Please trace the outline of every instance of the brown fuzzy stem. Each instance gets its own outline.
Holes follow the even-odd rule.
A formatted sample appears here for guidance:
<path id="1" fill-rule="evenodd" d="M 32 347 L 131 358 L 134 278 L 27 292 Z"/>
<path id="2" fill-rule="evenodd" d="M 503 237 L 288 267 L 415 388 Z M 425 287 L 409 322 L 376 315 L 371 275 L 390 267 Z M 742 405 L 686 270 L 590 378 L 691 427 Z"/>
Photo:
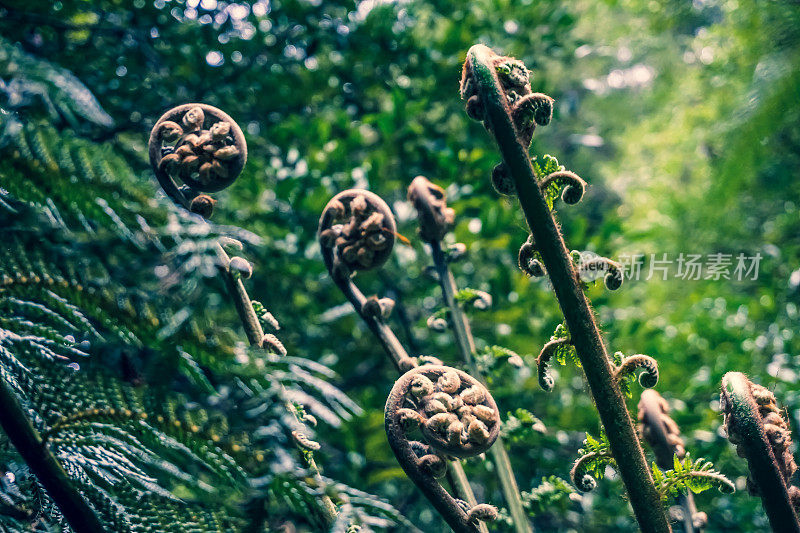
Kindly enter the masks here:
<path id="1" fill-rule="evenodd" d="M 486 46 L 476 44 L 468 52 L 466 69 L 471 70 L 472 79 L 485 110 L 487 126 L 496 140 L 514 182 L 520 203 L 551 281 L 577 353 L 580 359 L 602 423 L 608 437 L 611 449 L 640 527 L 650 533 L 663 533 L 672 531 L 654 483 L 621 391 L 613 376 L 613 369 L 595 321 L 593 312 L 585 296 L 561 234 L 537 182 L 528 153 L 511 120 L 507 99 L 495 70 L 495 61 L 499 57 Z"/>
<path id="2" fill-rule="evenodd" d="M 481 381 L 486 382 L 478 370 L 474 357 L 476 350 L 469 322 L 455 299 L 457 289 L 453 275 L 448 266 L 440 241 L 434 239 L 430 244 L 435 265 L 446 304 L 451 314 L 451 322 L 462 358 L 472 374 Z M 499 438 L 489 452 L 496 467 L 502 490 L 511 515 L 516 533 L 528 533 L 533 531 L 524 509 L 518 486 L 504 442 Z"/>

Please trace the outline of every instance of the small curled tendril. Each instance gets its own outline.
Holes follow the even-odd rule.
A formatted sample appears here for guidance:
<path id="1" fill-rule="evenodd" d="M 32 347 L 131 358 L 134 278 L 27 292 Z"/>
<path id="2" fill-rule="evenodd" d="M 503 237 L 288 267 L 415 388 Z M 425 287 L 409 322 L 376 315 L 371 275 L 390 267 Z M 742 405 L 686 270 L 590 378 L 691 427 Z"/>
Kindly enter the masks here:
<path id="1" fill-rule="evenodd" d="M 516 188 L 507 166 L 502 162 L 493 167 L 491 178 L 493 188 L 500 194 L 506 196 L 516 196 Z"/>
<path id="2" fill-rule="evenodd" d="M 635 354 L 624 358 L 619 366 L 615 369 L 614 376 L 617 381 L 622 379 L 639 368 L 644 369 L 639 378 L 639 382 L 641 386 L 648 389 L 653 387 L 658 383 L 659 374 L 656 360 L 649 356 L 641 354 Z"/>
<path id="3" fill-rule="evenodd" d="M 497 519 L 498 511 L 495 506 L 488 504 L 477 504 L 469 509 L 467 513 L 467 517 L 470 522 L 483 521 L 493 521 Z"/>
<path id="4" fill-rule="evenodd" d="M 433 331 L 441 333 L 446 331 L 448 327 L 448 323 L 446 319 L 435 314 L 430 316 L 429 316 L 426 322 L 427 327 Z"/>
<path id="5" fill-rule="evenodd" d="M 315 417 L 309 413 L 304 413 L 300 416 L 300 421 L 306 424 L 311 427 L 316 427 L 318 423 L 316 417 Z"/>
<path id="6" fill-rule="evenodd" d="M 591 272 L 604 271 L 606 272 L 603 278 L 605 286 L 609 290 L 616 290 L 621 287 L 623 280 L 623 274 L 622 265 L 605 257 L 596 256 L 586 260 L 580 260 L 578 267 L 580 271 L 586 271 Z"/>
<path id="7" fill-rule="evenodd" d="M 271 352 L 285 357 L 289 353 L 281 341 L 273 334 L 265 334 L 262 339 L 261 343 L 261 347 Z"/>
<path id="8" fill-rule="evenodd" d="M 532 92 L 530 82 L 530 73 L 522 62 L 513 58 L 494 55 L 492 61 L 500 83 L 505 95 L 510 114 L 515 128 L 520 139 L 525 145 L 529 147 L 536 125 L 545 126 L 551 121 L 553 110 L 553 99 L 547 95 Z M 467 59 L 462 72 L 461 89 L 461 96 L 466 102 L 466 109 L 468 116 L 474 120 L 485 121 L 485 108 L 477 93 L 476 86 L 473 76 L 471 60 Z"/>
<path id="9" fill-rule="evenodd" d="M 387 400 L 385 411 L 385 421 L 388 440 L 402 468 L 456 531 L 477 531 L 475 524 L 478 520 L 490 520 L 496 518 L 496 508 L 483 504 L 471 507 L 462 504 L 445 491 L 436 480 L 444 475 L 447 457 L 474 457 L 484 452 L 496 441 L 500 427 L 500 414 L 488 390 L 478 381 L 462 371 L 445 366 L 422 365 L 407 372 L 397 380 Z M 425 442 L 409 439 L 410 434 L 419 434 Z"/>
<path id="10" fill-rule="evenodd" d="M 553 110 L 553 99 L 550 97 L 541 93 L 527 93 L 512 102 L 511 115 L 515 127 L 526 144 L 530 144 L 536 125 L 545 126 L 549 124 L 552 118 Z"/>
<path id="11" fill-rule="evenodd" d="M 206 218 L 212 214 L 215 201 L 205 193 L 220 191 L 233 183 L 244 167 L 247 155 L 246 143 L 241 129 L 231 117 L 215 107 L 199 103 L 181 105 L 167 111 L 156 123 L 151 132 L 148 149 L 150 161 L 159 182 L 166 193 L 175 202 Z"/>
<path id="12" fill-rule="evenodd" d="M 548 392 L 552 391 L 555 381 L 548 369 L 550 363 L 553 357 L 561 347 L 569 345 L 571 341 L 567 338 L 561 338 L 552 340 L 545 344 L 536 360 L 538 375 L 538 381 L 541 388 Z"/>
<path id="13" fill-rule="evenodd" d="M 231 258 L 228 265 L 228 269 L 231 274 L 236 277 L 240 277 L 244 279 L 249 279 L 253 273 L 253 267 L 247 260 L 241 257 L 236 256 Z"/>
<path id="14" fill-rule="evenodd" d="M 426 242 L 441 241 L 453 225 L 455 218 L 455 211 L 446 205 L 446 195 L 444 189 L 432 183 L 425 176 L 416 176 L 408 188 L 408 199 L 414 206 L 418 213 L 420 235 Z"/>
<path id="15" fill-rule="evenodd" d="M 583 197 L 586 187 L 586 182 L 575 173 L 567 170 L 562 170 L 547 175 L 540 183 L 540 188 L 544 193 L 551 184 L 565 185 L 561 195 L 562 199 L 566 204 L 571 205 L 577 204 Z"/>
<path id="16" fill-rule="evenodd" d="M 593 462 L 602 457 L 609 457 L 606 455 L 595 452 L 591 452 L 580 457 L 574 464 L 570 472 L 570 476 L 573 483 L 581 492 L 589 492 L 595 489 L 597 485 L 597 481 L 588 473 L 588 469 Z"/>
<path id="17" fill-rule="evenodd" d="M 518 256 L 518 267 L 527 275 L 533 277 L 541 277 L 545 275 L 545 270 L 535 246 L 532 233 L 520 248 Z"/>
<path id="18" fill-rule="evenodd" d="M 337 194 L 326 206 L 320 219 L 318 236 L 325 262 L 331 275 L 338 279 L 346 279 L 359 270 L 369 270 L 379 267 L 388 260 L 394 244 L 396 232 L 395 220 L 387 204 L 375 194 L 365 190 L 350 189 Z"/>

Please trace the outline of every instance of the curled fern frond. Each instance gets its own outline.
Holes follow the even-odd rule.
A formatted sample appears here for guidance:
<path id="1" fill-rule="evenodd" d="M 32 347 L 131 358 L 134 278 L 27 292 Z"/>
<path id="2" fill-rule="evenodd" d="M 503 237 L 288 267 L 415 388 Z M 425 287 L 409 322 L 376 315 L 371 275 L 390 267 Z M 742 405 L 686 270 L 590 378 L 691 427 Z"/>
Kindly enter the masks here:
<path id="1" fill-rule="evenodd" d="M 539 253 L 536 249 L 532 234 L 529 235 L 526 241 L 520 248 L 518 255 L 518 266 L 526 275 L 533 277 L 542 277 L 546 273 Z"/>
<path id="2" fill-rule="evenodd" d="M 789 428 L 778 407 L 774 394 L 764 387 L 751 382 L 743 373 L 729 372 L 723 378 L 720 402 L 724 415 L 724 421 L 729 440 L 736 446 L 738 454 L 747 459 L 752 486 L 761 497 L 764 508 L 773 528 L 783 530 L 800 531 L 798 512 L 800 505 L 800 490 L 790 484 L 789 479 L 798 468 L 790 451 L 791 443 Z"/>
<path id="3" fill-rule="evenodd" d="M 322 249 L 324 261 L 331 275 L 339 279 L 348 278 L 357 271 L 377 268 L 388 260 L 395 242 L 396 226 L 395 220 L 387 204 L 375 194 L 365 190 L 350 189 L 337 194 L 326 206 L 320 219 L 318 236 Z"/>
<path id="4" fill-rule="evenodd" d="M 462 371 L 444 366 L 423 365 L 407 372 L 396 381 L 388 398 L 385 411 L 385 426 L 390 445 L 402 468 L 442 515 L 453 529 L 459 531 L 478 531 L 475 519 L 489 519 L 493 516 L 488 506 L 465 508 L 439 485 L 437 477 L 442 474 L 440 466 L 446 464 L 441 456 L 470 457 L 484 453 L 497 439 L 501 425 L 499 412 L 493 398 L 482 384 Z M 410 433 L 418 428 L 425 442 L 411 440 Z"/>
<path id="5" fill-rule="evenodd" d="M 212 213 L 214 201 L 208 196 L 200 193 L 218 192 L 232 184 L 243 170 L 247 157 L 246 143 L 241 129 L 232 118 L 217 108 L 202 103 L 194 103 L 178 106 L 169 110 L 156 122 L 150 135 L 149 150 L 150 163 L 165 193 L 178 204 L 206 218 Z M 183 182 L 183 187 L 176 182 Z"/>
<path id="6" fill-rule="evenodd" d="M 408 188 L 408 199 L 414 206 L 418 213 L 420 235 L 426 242 L 441 241 L 454 224 L 455 212 L 452 208 L 447 207 L 445 190 L 434 184 L 423 176 L 416 176 Z"/>
<path id="7" fill-rule="evenodd" d="M 576 174 L 570 171 L 562 170 L 548 174 L 539 184 L 544 194 L 552 186 L 563 187 L 561 194 L 562 199 L 566 204 L 571 205 L 577 204 L 582 198 L 584 194 L 586 186 L 586 182 Z"/>
<path id="8" fill-rule="evenodd" d="M 639 376 L 639 382 L 642 387 L 647 388 L 652 388 L 657 384 L 659 376 L 657 362 L 654 358 L 643 354 L 634 354 L 623 358 L 620 364 L 615 368 L 614 373 L 615 379 L 619 381 L 631 375 L 638 369 L 644 370 Z"/>
<path id="9" fill-rule="evenodd" d="M 600 439 L 596 439 L 587 433 L 583 446 L 579 451 L 580 456 L 573 465 L 570 472 L 570 477 L 572 481 L 579 490 L 583 492 L 591 492 L 597 485 L 596 479 L 603 478 L 606 466 L 611 466 L 616 468 L 616 464 L 610 450 L 610 445 L 604 432 L 601 432 Z"/>
<path id="10" fill-rule="evenodd" d="M 587 278 L 592 281 L 601 273 L 603 277 L 604 284 L 608 290 L 616 290 L 621 287 L 623 280 L 623 269 L 622 265 L 610 259 L 588 252 L 579 254 L 575 253 L 578 260 L 575 266 L 578 271 L 581 278 Z"/>
<path id="11" fill-rule="evenodd" d="M 448 327 L 447 316 L 447 312 L 446 308 L 436 312 L 429 316 L 426 321 L 426 324 L 428 328 L 439 333 L 447 331 Z"/>
<path id="12" fill-rule="evenodd" d="M 506 196 L 516 196 L 516 189 L 512 178 L 505 163 L 501 162 L 494 166 L 491 175 L 491 181 L 494 189 L 500 194 Z"/>
<path id="13" fill-rule="evenodd" d="M 545 344 L 536 360 L 539 384 L 542 389 L 548 392 L 553 389 L 555 381 L 552 375 L 548 371 L 548 367 L 552 359 L 558 352 L 571 345 L 569 339 L 565 338 L 552 340 Z"/>
<path id="14" fill-rule="evenodd" d="M 475 309 L 482 310 L 486 310 L 490 308 L 492 304 L 492 297 L 488 292 L 470 288 L 464 288 L 457 291 L 454 296 L 455 301 L 468 305 L 471 304 Z"/>
<path id="15" fill-rule="evenodd" d="M 497 519 L 498 511 L 495 506 L 488 504 L 477 504 L 469 509 L 467 513 L 467 518 L 470 522 L 485 521 L 493 521 Z"/>

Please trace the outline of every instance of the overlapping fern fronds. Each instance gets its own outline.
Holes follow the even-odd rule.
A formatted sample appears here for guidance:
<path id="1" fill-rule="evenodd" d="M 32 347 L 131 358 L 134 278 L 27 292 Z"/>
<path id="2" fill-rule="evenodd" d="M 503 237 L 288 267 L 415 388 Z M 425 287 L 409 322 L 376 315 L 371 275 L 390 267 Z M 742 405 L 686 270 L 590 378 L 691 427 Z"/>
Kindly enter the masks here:
<path id="1" fill-rule="evenodd" d="M 253 246 L 259 239 L 243 230 L 211 225 L 180 211 L 163 198 L 154 197 L 154 187 L 134 148 L 122 151 L 117 143 L 96 144 L 74 133 L 84 121 L 94 127 L 108 126 L 111 121 L 88 90 L 75 77 L 0 40 L 0 186 L 0 377 L 9 385 L 48 447 L 107 529 L 115 531 L 231 531 L 289 518 L 317 525 L 322 487 L 313 485 L 292 444 L 292 417 L 285 406 L 298 404 L 328 427 L 336 427 L 360 409 L 329 381 L 336 378 L 329 369 L 303 357 L 281 357 L 245 347 L 238 335 L 223 325 L 228 318 L 213 245 L 224 235 Z M 4 434 L 0 434 L 0 531 L 49 531 L 66 527 L 64 518 Z M 398 510 L 369 495 L 332 482 L 325 485 L 352 523 L 388 525 L 404 521 Z"/>

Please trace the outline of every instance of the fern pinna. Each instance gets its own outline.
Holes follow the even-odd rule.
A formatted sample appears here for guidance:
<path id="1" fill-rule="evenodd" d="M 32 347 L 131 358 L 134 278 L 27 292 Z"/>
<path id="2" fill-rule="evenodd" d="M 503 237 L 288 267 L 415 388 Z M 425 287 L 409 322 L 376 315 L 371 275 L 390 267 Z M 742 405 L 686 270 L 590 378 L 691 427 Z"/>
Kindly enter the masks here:
<path id="1" fill-rule="evenodd" d="M 205 305 L 227 293 L 218 278 L 222 254 L 258 244 L 260 239 L 245 231 L 214 225 L 156 195 L 136 141 L 96 143 L 83 135 L 108 129 L 112 121 L 85 86 L 72 75 L 0 39 L 0 75 L 21 90 L 46 90 L 44 99 L 22 98 L 3 102 L 0 117 L 0 222 L 4 239 L 0 251 L 0 393 L 3 399 L 0 500 L 0 529 L 7 531 L 48 531 L 70 527 L 76 531 L 207 531 L 260 530 L 288 519 L 320 528 L 329 523 L 323 503 L 326 492 L 336 499 L 335 529 L 404 521 L 393 507 L 361 491 L 319 476 L 309 482 L 313 429 L 299 433 L 296 420 L 335 428 L 359 408 L 328 381 L 336 376 L 312 360 L 286 354 L 273 333 L 259 339 L 269 350 L 250 350 L 230 328 L 226 306 Z M 225 263 L 233 284 L 250 273 L 242 258 Z M 264 308 L 252 301 L 254 319 L 276 329 L 278 323 Z"/>

